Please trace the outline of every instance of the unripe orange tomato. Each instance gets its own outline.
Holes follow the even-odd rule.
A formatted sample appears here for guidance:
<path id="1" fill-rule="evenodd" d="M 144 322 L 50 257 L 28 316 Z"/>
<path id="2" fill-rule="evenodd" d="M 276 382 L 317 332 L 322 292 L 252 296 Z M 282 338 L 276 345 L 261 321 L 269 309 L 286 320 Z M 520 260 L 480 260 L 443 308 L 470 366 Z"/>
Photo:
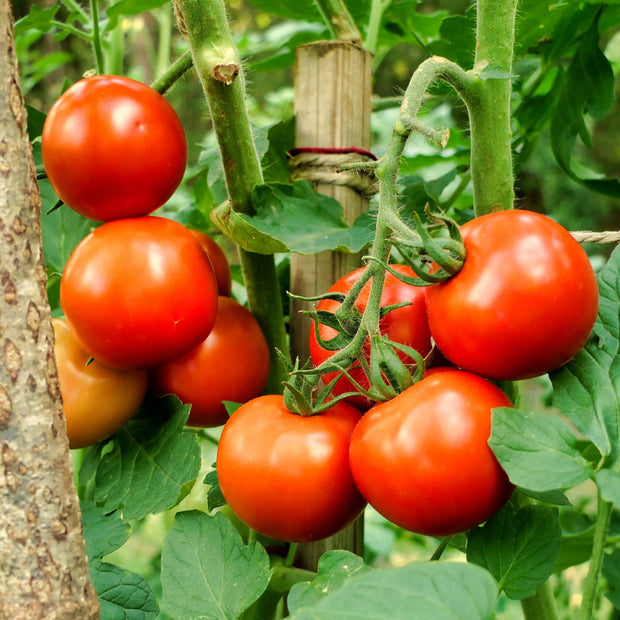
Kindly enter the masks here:
<path id="1" fill-rule="evenodd" d="M 146 392 L 149 377 L 145 371 L 122 371 L 105 366 L 94 360 L 89 362 L 90 356 L 80 346 L 72 334 L 65 319 L 54 318 L 52 322 L 55 338 L 55 354 L 69 442 L 71 449 L 89 446 L 99 442 L 116 432 L 132 417 L 142 402 Z"/>

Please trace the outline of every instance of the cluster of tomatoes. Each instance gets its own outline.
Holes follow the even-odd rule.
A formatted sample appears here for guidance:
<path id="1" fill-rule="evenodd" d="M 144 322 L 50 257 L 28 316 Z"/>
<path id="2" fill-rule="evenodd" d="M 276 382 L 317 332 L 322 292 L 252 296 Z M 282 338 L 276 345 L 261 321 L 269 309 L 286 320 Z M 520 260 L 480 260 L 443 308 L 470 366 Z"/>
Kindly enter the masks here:
<path id="1" fill-rule="evenodd" d="M 567 231 L 546 216 L 513 209 L 476 218 L 461 228 L 467 257 L 461 270 L 448 281 L 422 288 L 409 285 L 387 272 L 381 306 L 408 303 L 384 314 L 379 327 L 389 340 L 415 348 L 425 358 L 434 346 L 446 358 L 441 366 L 428 369 L 422 379 L 389 401 L 374 405 L 363 395 L 348 397 L 320 415 L 302 416 L 287 412 L 281 397 L 259 397 L 239 409 L 224 428 L 218 452 L 218 478 L 228 504 L 247 524 L 269 537 L 294 541 L 308 541 L 333 534 L 357 517 L 367 502 L 390 521 L 413 532 L 441 537 L 468 530 L 492 517 L 509 498 L 514 488 L 488 446 L 493 408 L 513 406 L 494 381 L 514 381 L 542 375 L 566 363 L 583 347 L 592 330 L 598 310 L 598 285 L 587 255 Z M 321 323 L 318 335 L 310 334 L 311 360 L 318 366 L 335 353 L 320 344 L 335 336 L 335 329 Z M 334 383 L 333 394 L 343 394 L 371 384 L 359 363 Z M 348 293 L 361 274 L 358 269 L 335 283 L 329 292 Z M 368 303 L 369 283 L 355 301 L 361 313 Z M 340 302 L 326 299 L 318 303 L 318 310 L 334 312 Z M 406 266 L 393 266 L 394 270 L 410 278 L 415 274 Z M 366 368 L 370 353 L 365 346 Z M 338 378 L 328 373 L 326 381 Z"/>
<path id="2" fill-rule="evenodd" d="M 170 219 L 149 215 L 167 201 L 182 180 L 188 156 L 185 134 L 174 109 L 159 93 L 136 81 L 116 76 L 94 76 L 77 82 L 56 101 L 45 122 L 42 138 L 42 156 L 48 179 L 61 200 L 79 213 L 103 224 L 95 228 L 73 251 L 63 271 L 60 289 L 61 305 L 66 319 L 54 319 L 56 359 L 70 445 L 73 449 L 97 443 L 114 433 L 136 412 L 148 389 L 159 395 L 174 393 L 184 402 L 192 404 L 189 424 L 204 427 L 221 425 L 228 418 L 222 401 L 243 401 L 262 393 L 268 377 L 269 349 L 258 323 L 247 309 L 230 298 L 231 274 L 226 257 L 215 241 Z"/>

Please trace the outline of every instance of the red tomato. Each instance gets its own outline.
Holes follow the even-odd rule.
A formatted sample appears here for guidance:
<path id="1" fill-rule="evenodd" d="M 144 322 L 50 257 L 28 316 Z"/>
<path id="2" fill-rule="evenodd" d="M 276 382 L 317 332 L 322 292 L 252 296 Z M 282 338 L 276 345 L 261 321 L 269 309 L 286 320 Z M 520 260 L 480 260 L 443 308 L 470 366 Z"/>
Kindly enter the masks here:
<path id="1" fill-rule="evenodd" d="M 281 395 L 267 395 L 256 398 L 241 406 L 225 424 L 218 447 L 217 468 L 219 483 L 223 494 L 231 509 L 248 525 L 261 534 L 281 541 L 304 542 L 321 539 L 332 535 L 353 521 L 363 510 L 365 503 L 353 481 L 348 460 L 349 439 L 361 413 L 346 403 L 339 403 L 324 413 L 312 416 L 300 416 L 287 411 Z"/>
<path id="2" fill-rule="evenodd" d="M 206 338 L 214 324 L 217 307 L 217 286 L 209 260 L 192 234 L 181 224 L 159 217 L 147 216 L 109 222 L 96 229 L 80 242 L 68 260 L 61 280 L 60 291 L 61 304 L 72 331 L 83 348 L 98 361 L 110 366 L 127 369 L 146 369 L 164 364 L 190 351 Z"/>
<path id="3" fill-rule="evenodd" d="M 431 333 L 439 349 L 454 364 L 464 369 L 493 379 L 518 380 L 545 374 L 567 362 L 583 347 L 591 332 L 597 315 L 598 295 L 596 279 L 586 253 L 566 230 L 549 218 L 533 212 L 510 210 L 479 217 L 463 225 L 462 230 L 467 255 L 462 270 L 447 282 L 427 288 L 427 304 Z"/>
<path id="4" fill-rule="evenodd" d="M 406 284 L 387 272 L 381 302 L 382 307 L 407 302 L 411 305 L 390 311 L 380 322 L 381 333 L 387 336 L 390 340 L 410 346 L 418 351 L 424 358 L 430 351 L 432 347 L 427 319 L 424 287 L 417 287 Z M 331 357 L 335 353 L 320 347 L 313 328 L 310 333 L 309 348 L 313 364 L 317 366 Z M 360 268 L 339 279 L 328 291 L 347 293 L 359 278 L 364 268 Z M 342 377 L 334 386 L 332 393 L 336 395 L 357 390 L 347 377 Z M 366 283 L 356 302 L 357 309 L 363 314 L 367 304 L 372 283 Z M 368 388 L 370 383 L 365 373 L 360 367 L 350 369 L 351 376 L 364 388 Z M 358 408 L 365 411 L 373 404 L 365 397 L 361 395 L 346 399 Z M 328 300 L 321 300 L 316 309 L 333 312 L 340 306 L 339 302 Z M 336 330 L 325 325 L 320 325 L 319 332 L 322 340 L 328 340 L 336 336 Z M 415 277 L 414 273 L 409 267 L 401 265 L 391 265 L 395 270 L 410 277 Z M 326 384 L 336 377 L 337 373 L 328 373 L 323 377 Z M 406 364 L 415 362 L 409 356 L 398 354 Z M 369 361 L 369 341 L 365 348 L 366 361 Z"/>
<path id="5" fill-rule="evenodd" d="M 147 388 L 147 373 L 143 371 L 125 371 L 109 368 L 95 361 L 88 362 L 90 357 L 79 345 L 72 334 L 66 320 L 56 318 L 52 320 L 55 338 L 55 355 L 70 448 L 74 449 L 92 445 L 105 439 L 120 429 L 134 414 L 142 402 Z"/>
<path id="6" fill-rule="evenodd" d="M 86 217 L 100 221 L 146 215 L 165 203 L 182 180 L 187 160 L 187 146 L 184 130 L 174 109 L 158 92 L 139 82 L 120 76 L 99 75 L 80 80 L 61 95 L 49 112 L 42 133 L 42 158 L 49 181 L 59 197 L 69 206 Z"/>
<path id="7" fill-rule="evenodd" d="M 209 257 L 216 277 L 218 289 L 218 294 L 222 296 L 231 297 L 232 279 L 230 265 L 225 253 L 215 240 L 206 234 L 196 230 L 191 230 L 191 232 L 199 242 Z"/>
<path id="8" fill-rule="evenodd" d="M 154 392 L 160 395 L 171 393 L 176 394 L 183 402 L 192 404 L 188 422 L 189 426 L 212 427 L 224 424 L 229 418 L 222 401 L 245 402 L 261 394 L 267 382 L 270 363 L 269 347 L 257 321 L 250 311 L 230 298 L 220 296 L 215 323 L 212 330 L 202 344 L 184 356 L 154 370 L 151 375 L 151 383 Z"/>
<path id="9" fill-rule="evenodd" d="M 350 461 L 354 479 L 363 495 L 376 510 L 389 520 L 403 528 L 425 535 L 445 536 L 465 531 L 483 522 L 495 514 L 510 497 L 513 487 L 487 444 L 490 433 L 492 407 L 512 406 L 507 397 L 495 386 L 485 379 L 463 371 L 444 369 L 433 373 L 389 401 L 377 405 L 365 414 L 353 433 L 350 448 Z"/>

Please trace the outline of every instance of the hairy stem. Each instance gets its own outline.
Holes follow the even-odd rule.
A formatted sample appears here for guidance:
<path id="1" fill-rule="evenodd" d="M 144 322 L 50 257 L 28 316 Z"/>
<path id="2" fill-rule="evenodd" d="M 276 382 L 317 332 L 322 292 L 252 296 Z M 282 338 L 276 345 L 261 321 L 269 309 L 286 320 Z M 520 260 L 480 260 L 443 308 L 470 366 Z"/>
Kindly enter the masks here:
<path id="1" fill-rule="evenodd" d="M 350 41 L 361 42 L 361 36 L 359 31 L 343 0 L 314 0 L 317 8 L 329 30 L 332 38 L 344 41 Z"/>
<path id="2" fill-rule="evenodd" d="M 154 81 L 151 85 L 152 88 L 163 94 L 169 90 L 176 81 L 192 67 L 193 61 L 191 50 L 188 50 L 166 69 L 166 71 Z"/>
<path id="3" fill-rule="evenodd" d="M 578 620 L 591 620 L 594 608 L 600 575 L 604 558 L 604 552 L 613 508 L 613 504 L 604 500 L 599 491 L 598 498 L 598 506 L 597 519 L 595 527 L 592 553 L 590 559 L 589 570 L 583 588 L 583 598 L 579 613 Z"/>
<path id="4" fill-rule="evenodd" d="M 223 0 L 178 0 L 177 11 L 183 22 L 183 28 L 187 33 L 195 66 L 199 75 L 208 103 L 223 162 L 227 189 L 232 209 L 238 212 L 250 214 L 254 212 L 251 196 L 254 187 L 263 183 L 262 172 L 252 133 L 246 104 L 244 82 L 239 59 L 229 28 Z M 271 355 L 270 375 L 266 391 L 271 392 L 281 392 L 285 373 L 278 361 L 276 350 L 288 351 L 279 285 L 273 256 L 256 254 L 239 249 L 240 261 L 248 294 L 249 307 L 259 322 L 268 342 Z"/>
<path id="5" fill-rule="evenodd" d="M 558 614 L 554 596 L 550 582 L 546 581 L 537 587 L 536 593 L 532 596 L 522 600 L 521 604 L 525 620 L 558 620 Z"/>

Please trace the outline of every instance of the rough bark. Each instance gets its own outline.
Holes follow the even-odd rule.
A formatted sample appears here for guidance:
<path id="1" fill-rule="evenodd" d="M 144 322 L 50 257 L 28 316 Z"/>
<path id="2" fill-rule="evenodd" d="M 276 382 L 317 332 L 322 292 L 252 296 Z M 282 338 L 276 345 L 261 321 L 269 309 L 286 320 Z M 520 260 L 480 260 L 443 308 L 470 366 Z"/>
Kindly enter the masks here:
<path id="1" fill-rule="evenodd" d="M 53 335 L 46 293 L 46 277 L 41 253 L 40 201 L 27 129 L 26 114 L 20 89 L 13 34 L 11 8 L 8 0 L 0 0 L 0 394 L 0 618 L 35 620 L 39 618 L 67 620 L 97 618 L 99 614 L 97 598 L 89 578 L 78 500 L 74 486 L 53 350 Z"/>

